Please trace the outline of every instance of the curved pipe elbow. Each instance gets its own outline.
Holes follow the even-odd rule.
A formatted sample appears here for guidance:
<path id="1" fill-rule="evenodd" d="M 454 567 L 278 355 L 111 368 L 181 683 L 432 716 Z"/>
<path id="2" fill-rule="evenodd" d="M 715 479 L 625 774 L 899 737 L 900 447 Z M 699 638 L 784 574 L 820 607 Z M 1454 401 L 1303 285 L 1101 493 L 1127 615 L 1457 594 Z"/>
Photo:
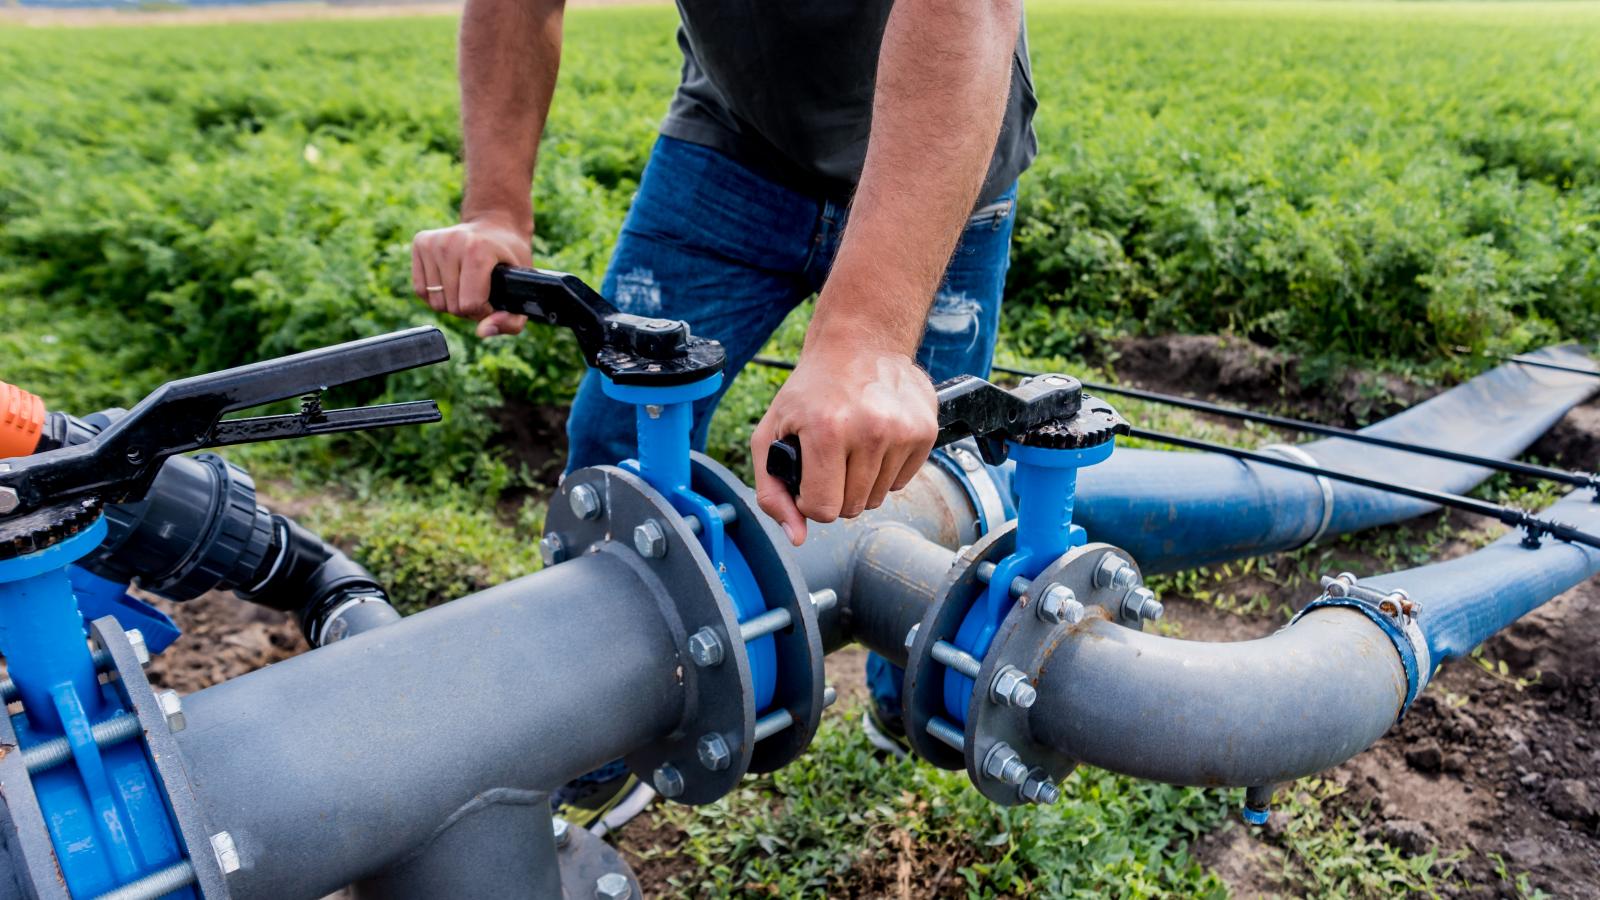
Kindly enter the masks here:
<path id="1" fill-rule="evenodd" d="M 1315 611 L 1294 624 L 1260 640 L 1218 643 L 1186 641 L 1139 632 L 1094 618 L 1068 633 L 1045 664 L 1031 721 L 1036 738 L 1084 763 L 1145 779 L 1196 786 L 1250 786 L 1281 783 L 1325 770 L 1365 750 L 1395 723 L 1407 694 L 1407 674 L 1389 636 L 1359 612 L 1329 607 Z"/>

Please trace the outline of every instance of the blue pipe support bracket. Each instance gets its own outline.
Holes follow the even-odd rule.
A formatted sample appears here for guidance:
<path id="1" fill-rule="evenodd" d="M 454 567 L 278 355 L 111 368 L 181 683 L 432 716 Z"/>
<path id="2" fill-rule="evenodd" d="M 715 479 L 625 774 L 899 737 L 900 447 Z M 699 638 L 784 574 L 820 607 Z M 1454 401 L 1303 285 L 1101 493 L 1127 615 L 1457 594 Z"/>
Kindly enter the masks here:
<path id="1" fill-rule="evenodd" d="M 1014 551 L 997 563 L 985 589 L 967 613 L 956 635 L 955 645 L 977 659 L 983 659 L 1013 602 L 1011 584 L 1018 576 L 1030 581 L 1070 548 L 1087 543 L 1086 530 L 1073 523 L 1078 469 L 1109 459 L 1115 447 L 1115 439 L 1082 450 L 1032 447 L 1008 441 L 1009 455 L 1015 462 L 1012 486 L 1017 499 L 1016 544 Z M 944 688 L 945 711 L 955 721 L 965 725 L 974 681 L 961 673 L 947 667 Z"/>
<path id="2" fill-rule="evenodd" d="M 106 616 L 112 616 L 124 631 L 139 630 L 151 655 L 160 655 L 182 634 L 181 630 L 171 618 L 153 606 L 127 593 L 127 585 L 95 574 L 84 568 L 74 565 L 68 570 L 71 584 L 83 621 L 93 621 Z"/>
<path id="3" fill-rule="evenodd" d="M 767 611 L 767 605 L 749 565 L 735 543 L 727 539 L 725 526 L 715 503 L 691 489 L 690 442 L 694 402 L 714 394 L 722 384 L 721 372 L 688 384 L 661 387 L 618 384 L 601 375 L 602 390 L 608 397 L 635 406 L 638 438 L 636 459 L 620 461 L 619 466 L 638 475 L 665 497 L 678 512 L 701 523 L 698 538 L 735 605 L 738 620 L 743 623 Z M 776 692 L 777 663 L 775 642 L 770 635 L 746 643 L 757 712 L 763 712 L 771 705 Z"/>
<path id="4" fill-rule="evenodd" d="M 102 746 L 93 738 L 93 726 L 128 714 L 112 686 L 101 685 L 72 583 L 71 564 L 94 550 L 105 538 L 107 527 L 103 516 L 82 532 L 44 550 L 0 562 L 0 647 L 24 709 L 12 719 L 24 757 L 31 748 L 64 736 L 70 749 L 71 760 L 31 773 L 30 780 L 48 828 L 62 878 L 72 895 L 94 897 L 172 866 L 185 857 L 160 779 L 156 776 L 142 740 L 135 738 Z M 167 896 L 189 898 L 197 895 L 188 887 Z"/>

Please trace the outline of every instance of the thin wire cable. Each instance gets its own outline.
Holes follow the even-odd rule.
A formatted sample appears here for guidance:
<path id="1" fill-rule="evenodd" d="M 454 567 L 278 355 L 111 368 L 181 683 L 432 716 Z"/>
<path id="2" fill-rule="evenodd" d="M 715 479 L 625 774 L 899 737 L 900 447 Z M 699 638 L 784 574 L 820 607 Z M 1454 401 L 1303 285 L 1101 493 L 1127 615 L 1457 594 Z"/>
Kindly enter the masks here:
<path id="1" fill-rule="evenodd" d="M 1501 459 L 1387 438 L 1337 426 L 1258 412 L 1160 392 L 1081 381 L 1085 388 L 1098 392 L 1118 395 L 1289 430 L 1350 440 L 1355 442 L 1492 469 L 1584 488 L 1600 489 L 1600 476 L 1575 472 L 1512 460 Z M 1035 376 L 1039 373 L 996 364 L 995 371 L 1021 376 Z"/>

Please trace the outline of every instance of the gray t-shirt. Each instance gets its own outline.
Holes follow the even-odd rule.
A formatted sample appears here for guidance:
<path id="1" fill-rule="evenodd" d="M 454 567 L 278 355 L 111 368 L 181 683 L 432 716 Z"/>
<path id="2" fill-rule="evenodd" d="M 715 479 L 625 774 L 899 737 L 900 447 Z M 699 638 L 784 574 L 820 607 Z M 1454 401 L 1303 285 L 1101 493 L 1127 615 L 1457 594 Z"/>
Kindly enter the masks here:
<path id="1" fill-rule="evenodd" d="M 682 22 L 677 37 L 684 59 L 681 82 L 661 131 L 668 136 L 710 147 L 793 187 L 832 198 L 847 198 L 860 178 L 868 140 L 877 65 L 883 31 L 893 0 L 677 0 Z M 1002 128 L 979 203 L 1002 194 L 1034 158 L 1038 147 L 1031 122 L 1036 107 L 1024 28 L 1013 55 L 1013 77 Z"/>

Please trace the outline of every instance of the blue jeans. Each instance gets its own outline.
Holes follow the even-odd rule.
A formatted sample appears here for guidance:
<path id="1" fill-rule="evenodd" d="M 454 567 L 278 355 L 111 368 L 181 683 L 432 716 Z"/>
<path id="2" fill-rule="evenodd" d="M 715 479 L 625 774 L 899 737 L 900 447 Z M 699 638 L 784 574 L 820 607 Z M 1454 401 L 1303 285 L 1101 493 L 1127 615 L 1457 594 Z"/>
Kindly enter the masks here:
<path id="1" fill-rule="evenodd" d="M 722 342 L 728 358 L 722 391 L 695 403 L 694 448 L 704 450 L 714 408 L 731 381 L 795 307 L 820 290 L 838 250 L 848 211 L 843 204 L 798 192 L 753 171 L 717 151 L 677 139 L 658 138 L 616 246 L 600 292 L 625 312 L 688 321 L 693 333 Z M 985 204 L 969 220 L 934 301 L 917 359 L 935 382 L 961 374 L 987 375 L 991 366 L 1016 204 L 1016 186 Z M 569 470 L 633 457 L 637 440 L 633 409 L 602 394 L 598 376 L 592 369 L 584 378 L 569 415 Z M 886 715 L 899 716 L 900 670 L 875 655 L 869 660 L 868 681 Z"/>

